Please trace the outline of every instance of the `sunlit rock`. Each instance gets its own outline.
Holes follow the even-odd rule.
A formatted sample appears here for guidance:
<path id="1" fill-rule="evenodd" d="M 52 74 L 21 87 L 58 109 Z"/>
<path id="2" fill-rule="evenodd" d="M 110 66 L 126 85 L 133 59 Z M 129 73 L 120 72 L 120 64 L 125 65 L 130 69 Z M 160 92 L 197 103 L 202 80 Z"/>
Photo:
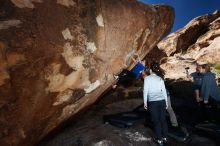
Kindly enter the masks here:
<path id="1" fill-rule="evenodd" d="M 165 62 L 162 66 L 166 70 L 167 74 L 167 78 L 177 79 L 182 78 L 186 78 L 186 74 L 185 67 L 190 67 L 190 72 L 195 72 L 195 64 L 206 64 L 208 63 L 216 66 L 220 64 L 220 29 L 219 31 L 220 25 L 220 11 L 216 11 L 212 14 L 209 14 L 197 17 L 191 21 L 184 27 L 176 32 L 172 33 L 165 39 L 161 41 L 158 45 L 159 49 L 163 52 L 165 52 L 168 57 Z M 213 67 L 213 71 L 220 77 L 220 72 Z"/>
<path id="2" fill-rule="evenodd" d="M 109 89 L 114 82 L 113 75 L 119 73 L 124 66 L 132 67 L 131 56 L 136 52 L 143 59 L 165 35 L 170 32 L 174 18 L 174 12 L 171 7 L 163 5 L 145 5 L 134 0 L 80 0 L 76 1 L 70 0 L 3 0 L 7 6 L 2 17 L 2 22 L 16 19 L 21 21 L 16 21 L 7 25 L 7 29 L 0 29 L 0 70 L 0 108 L 1 112 L 0 123 L 0 131 L 5 131 L 0 140 L 0 145 L 4 146 L 11 145 L 31 146 L 58 127 L 64 122 L 95 102 L 105 92 Z"/>
<path id="3" fill-rule="evenodd" d="M 35 7 L 33 3 L 33 2 L 37 2 L 40 3 L 44 0 L 11 0 L 15 6 L 16 6 L 20 8 L 34 8 Z"/>

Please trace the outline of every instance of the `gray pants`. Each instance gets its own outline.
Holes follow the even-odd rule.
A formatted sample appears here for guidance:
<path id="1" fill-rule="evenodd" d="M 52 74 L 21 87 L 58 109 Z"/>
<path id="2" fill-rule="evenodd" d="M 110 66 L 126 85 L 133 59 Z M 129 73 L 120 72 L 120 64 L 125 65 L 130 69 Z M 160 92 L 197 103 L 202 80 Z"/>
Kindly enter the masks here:
<path id="1" fill-rule="evenodd" d="M 168 102 L 168 107 L 167 112 L 168 112 L 170 116 L 170 120 L 172 125 L 173 126 L 177 127 L 178 126 L 178 122 L 177 121 L 176 116 L 172 108 L 171 103 L 170 97 L 168 94 L 167 98 Z"/>

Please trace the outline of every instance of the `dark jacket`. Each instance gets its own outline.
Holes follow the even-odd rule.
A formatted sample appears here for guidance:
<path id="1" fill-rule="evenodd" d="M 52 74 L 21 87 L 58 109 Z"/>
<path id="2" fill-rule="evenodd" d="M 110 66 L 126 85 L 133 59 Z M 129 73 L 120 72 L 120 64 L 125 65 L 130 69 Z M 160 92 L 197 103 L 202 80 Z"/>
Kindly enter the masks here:
<path id="1" fill-rule="evenodd" d="M 205 73 L 203 78 L 201 91 L 201 95 L 203 99 L 207 101 L 209 97 L 211 97 L 216 100 L 219 101 L 220 101 L 220 90 L 217 85 L 215 78 L 215 74 L 210 72 L 206 73 Z"/>

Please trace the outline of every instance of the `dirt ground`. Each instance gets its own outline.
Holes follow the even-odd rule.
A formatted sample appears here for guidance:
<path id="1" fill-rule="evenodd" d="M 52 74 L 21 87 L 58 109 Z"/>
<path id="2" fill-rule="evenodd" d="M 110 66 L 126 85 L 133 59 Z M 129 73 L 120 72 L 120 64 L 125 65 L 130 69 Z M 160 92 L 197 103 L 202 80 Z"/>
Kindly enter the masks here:
<path id="1" fill-rule="evenodd" d="M 142 90 L 140 82 L 132 87 L 120 88 L 114 91 L 113 90 L 106 94 L 103 98 L 90 108 L 84 114 L 78 118 L 76 122 L 69 123 L 66 127 L 44 140 L 39 143 L 38 146 L 156 146 L 153 140 L 154 136 L 154 132 L 150 128 L 146 127 L 144 123 L 141 123 L 133 127 L 129 128 L 118 128 L 108 124 L 103 123 L 102 115 L 117 113 L 121 112 L 130 111 L 139 105 L 143 103 L 142 96 Z M 173 106 L 180 119 L 189 118 L 195 121 L 196 110 L 190 114 L 188 110 L 178 110 L 181 108 L 189 106 L 190 107 L 194 106 L 194 102 L 193 94 L 191 91 L 191 84 L 188 82 L 179 82 L 169 81 L 166 86 L 171 90 L 171 94 L 176 96 L 171 98 Z M 180 143 L 170 139 L 170 142 L 166 145 L 173 146 L 214 146 L 218 145 L 216 141 L 212 139 L 193 133 L 191 133 L 191 138 L 187 141 L 183 143 Z M 185 87 L 185 90 L 182 90 L 182 87 Z"/>

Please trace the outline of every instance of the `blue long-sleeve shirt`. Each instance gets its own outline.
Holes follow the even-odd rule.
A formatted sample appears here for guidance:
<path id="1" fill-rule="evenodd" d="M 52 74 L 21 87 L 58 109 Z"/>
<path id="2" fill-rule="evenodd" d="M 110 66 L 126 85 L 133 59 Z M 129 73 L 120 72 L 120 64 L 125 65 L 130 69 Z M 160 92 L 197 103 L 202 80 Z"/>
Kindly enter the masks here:
<path id="1" fill-rule="evenodd" d="M 210 72 L 206 73 L 205 72 L 202 83 L 201 94 L 202 98 L 206 101 L 208 100 L 209 96 L 218 101 L 220 101 L 220 90 L 217 85 L 215 78 L 215 74 Z"/>
<path id="2" fill-rule="evenodd" d="M 194 85 L 201 86 L 202 85 L 202 81 L 204 74 L 199 72 L 194 72 L 190 74 L 193 78 L 194 84 Z"/>
<path id="3" fill-rule="evenodd" d="M 137 63 L 131 71 L 132 72 L 136 75 L 136 78 L 140 77 L 140 76 L 142 72 L 143 70 L 144 72 L 145 67 L 142 63 L 138 62 Z"/>
<path id="4" fill-rule="evenodd" d="M 166 105 L 168 105 L 167 100 L 167 95 L 164 82 L 163 79 L 156 75 L 150 75 L 146 77 L 145 76 L 144 83 L 144 92 L 143 90 L 144 98 L 144 104 L 147 105 L 147 101 L 151 102 L 152 101 L 157 101 L 164 100 L 166 101 Z"/>

